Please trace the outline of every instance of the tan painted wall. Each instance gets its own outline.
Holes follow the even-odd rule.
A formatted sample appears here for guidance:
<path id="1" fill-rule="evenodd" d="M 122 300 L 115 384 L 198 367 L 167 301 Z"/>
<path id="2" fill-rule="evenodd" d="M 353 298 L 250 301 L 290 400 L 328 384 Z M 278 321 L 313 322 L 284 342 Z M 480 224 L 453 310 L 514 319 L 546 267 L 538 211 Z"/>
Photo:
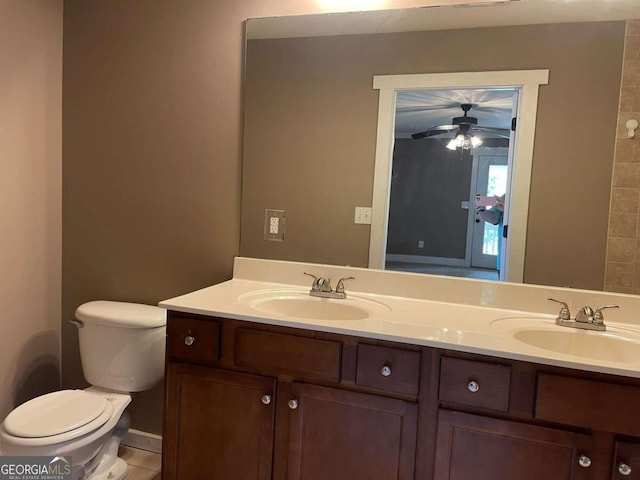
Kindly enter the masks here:
<path id="1" fill-rule="evenodd" d="M 61 216 L 61 156 L 62 34 L 62 0 L 0 0 L 0 264 L 2 272 L 0 279 L 0 305 L 2 313 L 0 324 L 0 419 L 18 404 L 40 394 L 60 388 L 60 374 Z"/>
<path id="2" fill-rule="evenodd" d="M 624 21 L 402 33 L 267 40 L 251 40 L 248 48 L 247 105 L 241 240 L 240 254 L 248 256 L 363 266 L 368 264 L 369 226 L 353 224 L 354 207 L 371 205 L 378 98 L 372 87 L 372 75 L 493 70 L 550 69 L 550 82 L 540 88 L 537 129 L 535 139 L 524 282 L 601 290 L 603 286 L 610 186 L 625 29 Z M 285 242 L 263 241 L 264 208 L 286 209 L 287 226 Z"/>
<path id="3" fill-rule="evenodd" d="M 315 0 L 114 0 L 104 1 L 66 0 L 64 16 L 63 183 L 63 319 L 71 318 L 76 307 L 83 302 L 100 298 L 150 303 L 230 278 L 233 256 L 238 253 L 240 212 L 243 21 L 250 17 L 315 13 L 322 11 Z M 158 388 L 138 395 L 131 408 L 133 428 L 154 432 L 161 431 L 162 390 Z M 78 353 L 77 332 L 63 321 L 63 386 L 84 387 Z M 419 6 L 435 2 L 412 0 L 392 0 L 384 8 Z"/>

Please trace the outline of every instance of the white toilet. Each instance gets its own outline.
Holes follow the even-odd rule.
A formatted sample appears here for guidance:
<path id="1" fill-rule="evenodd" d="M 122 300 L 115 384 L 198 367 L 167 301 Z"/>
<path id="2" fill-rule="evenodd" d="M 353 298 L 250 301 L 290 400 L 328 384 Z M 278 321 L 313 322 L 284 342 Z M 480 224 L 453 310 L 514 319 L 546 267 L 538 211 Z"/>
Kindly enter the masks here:
<path id="1" fill-rule="evenodd" d="M 80 351 L 84 377 L 92 386 L 84 390 L 65 390 L 42 395 L 19 406 L 8 415 L 0 427 L 0 453 L 4 455 L 71 456 L 73 479 L 118 480 L 126 477 L 127 467 L 125 462 L 117 456 L 120 441 L 129 428 L 129 419 L 125 409 L 132 399 L 130 393 L 149 389 L 162 379 L 164 370 L 166 311 L 158 307 L 140 304 L 106 301 L 92 301 L 77 307 L 74 323 L 78 327 Z"/>

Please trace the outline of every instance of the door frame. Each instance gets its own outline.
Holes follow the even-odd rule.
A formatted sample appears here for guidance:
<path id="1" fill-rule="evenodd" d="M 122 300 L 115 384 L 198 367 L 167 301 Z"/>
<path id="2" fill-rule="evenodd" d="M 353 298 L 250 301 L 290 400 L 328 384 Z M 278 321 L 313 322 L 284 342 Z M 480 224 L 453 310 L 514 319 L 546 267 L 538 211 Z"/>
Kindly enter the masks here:
<path id="1" fill-rule="evenodd" d="M 376 75 L 373 79 L 373 89 L 379 90 L 379 102 L 372 205 L 372 221 L 370 235 L 369 268 L 384 269 L 386 251 L 391 174 L 394 140 L 396 91 L 435 88 L 445 89 L 468 88 L 520 88 L 512 174 L 510 210 L 504 224 L 509 225 L 509 247 L 506 260 L 509 266 L 507 282 L 523 282 L 524 259 L 532 162 L 539 89 L 540 85 L 548 84 L 549 70 L 536 70 L 472 72 L 396 75 Z"/>

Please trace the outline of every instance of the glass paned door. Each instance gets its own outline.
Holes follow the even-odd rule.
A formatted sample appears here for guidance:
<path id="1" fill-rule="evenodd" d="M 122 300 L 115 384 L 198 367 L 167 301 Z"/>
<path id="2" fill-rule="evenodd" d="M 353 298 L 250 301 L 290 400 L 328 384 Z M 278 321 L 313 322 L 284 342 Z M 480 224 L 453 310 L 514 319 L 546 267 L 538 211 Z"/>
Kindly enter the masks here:
<path id="1" fill-rule="evenodd" d="M 494 225 L 485 221 L 476 213 L 474 223 L 472 244 L 471 263 L 472 267 L 498 269 L 498 258 L 501 245 L 501 225 Z M 507 155 L 479 155 L 478 160 L 478 171 L 476 189 L 476 194 L 491 196 L 503 196 L 506 192 L 508 177 Z"/>

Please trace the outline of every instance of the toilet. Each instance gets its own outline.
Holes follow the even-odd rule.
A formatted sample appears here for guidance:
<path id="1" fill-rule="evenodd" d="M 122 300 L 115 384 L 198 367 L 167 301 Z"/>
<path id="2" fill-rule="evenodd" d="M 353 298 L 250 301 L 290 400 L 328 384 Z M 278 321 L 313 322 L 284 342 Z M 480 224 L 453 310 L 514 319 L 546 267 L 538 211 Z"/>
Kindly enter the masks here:
<path id="1" fill-rule="evenodd" d="M 158 307 L 133 303 L 106 301 L 92 301 L 79 306 L 76 311 L 76 320 L 70 321 L 78 327 L 80 353 L 84 377 L 92 386 L 84 390 L 64 390 L 42 395 L 19 406 L 8 415 L 0 426 L 0 454 L 5 455 L 26 455 L 71 457 L 73 480 L 123 480 L 128 472 L 126 462 L 117 456 L 120 442 L 129 429 L 129 417 L 125 409 L 131 401 L 131 393 L 149 389 L 163 378 L 166 322 L 166 311 Z"/>

